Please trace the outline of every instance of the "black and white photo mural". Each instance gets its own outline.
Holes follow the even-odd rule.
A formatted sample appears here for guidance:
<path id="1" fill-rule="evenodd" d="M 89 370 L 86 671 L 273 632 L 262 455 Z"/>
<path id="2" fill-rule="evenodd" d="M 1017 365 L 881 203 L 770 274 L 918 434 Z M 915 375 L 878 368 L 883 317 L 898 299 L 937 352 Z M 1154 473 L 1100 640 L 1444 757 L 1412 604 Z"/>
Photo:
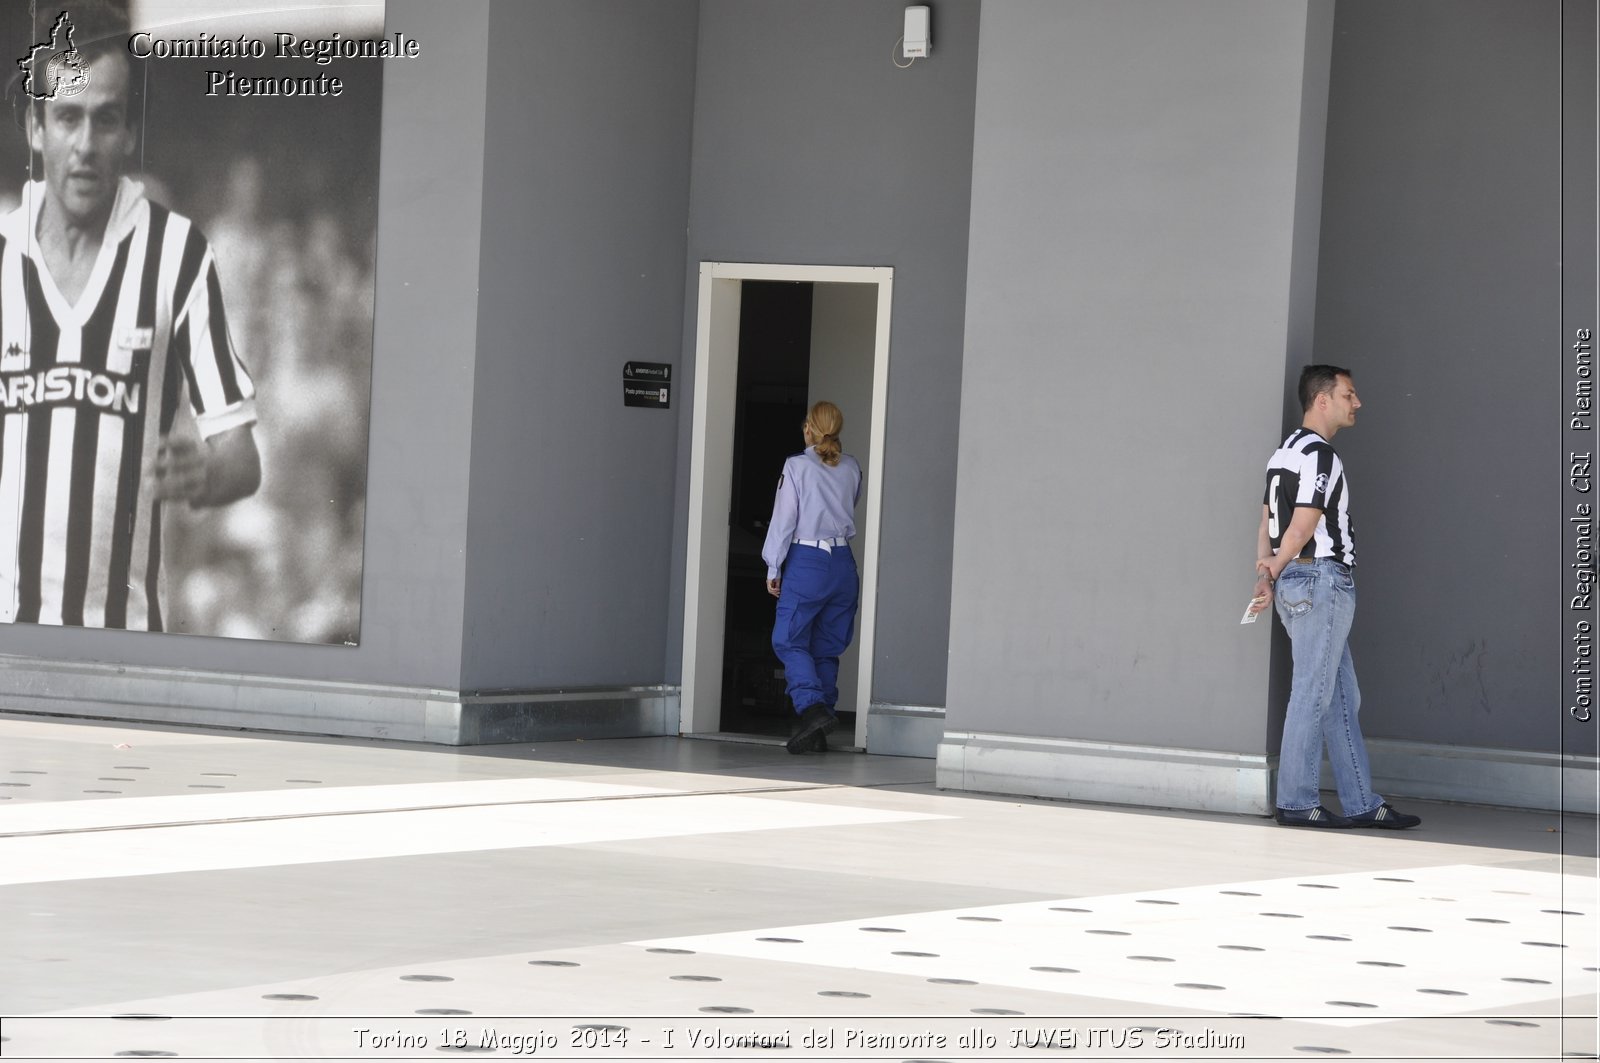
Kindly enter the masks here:
<path id="1" fill-rule="evenodd" d="M 3 0 L 0 31 L 9 120 L 0 131 L 0 621 L 313 643 L 358 643 L 372 350 L 380 120 L 384 62 L 419 46 L 384 34 L 384 4 L 285 0 Z"/>

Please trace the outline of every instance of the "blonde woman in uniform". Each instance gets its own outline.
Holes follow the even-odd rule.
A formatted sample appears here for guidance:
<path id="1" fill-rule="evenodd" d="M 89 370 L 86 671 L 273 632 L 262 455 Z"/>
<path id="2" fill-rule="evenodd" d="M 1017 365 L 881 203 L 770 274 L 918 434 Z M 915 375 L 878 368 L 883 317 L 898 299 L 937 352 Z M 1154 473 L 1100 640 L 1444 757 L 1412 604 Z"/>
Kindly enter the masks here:
<path id="1" fill-rule="evenodd" d="M 826 747 L 826 735 L 837 726 L 839 658 L 852 640 L 859 590 L 858 571 L 848 542 L 855 536 L 854 511 L 860 493 L 861 469 L 855 458 L 842 452 L 840 437 L 844 417 L 832 402 L 820 401 L 812 405 L 802 428 L 807 449 L 785 461 L 763 550 L 768 592 L 778 599 L 771 645 L 785 668 L 787 691 L 798 718 L 796 730 L 785 746 L 792 755 Z"/>

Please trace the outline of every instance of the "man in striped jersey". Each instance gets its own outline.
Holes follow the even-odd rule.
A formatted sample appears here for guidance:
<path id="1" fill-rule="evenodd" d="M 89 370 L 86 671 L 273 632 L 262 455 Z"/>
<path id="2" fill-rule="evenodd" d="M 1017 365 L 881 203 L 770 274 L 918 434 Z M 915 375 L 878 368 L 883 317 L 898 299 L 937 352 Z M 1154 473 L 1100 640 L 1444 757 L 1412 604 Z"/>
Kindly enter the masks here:
<path id="1" fill-rule="evenodd" d="M 125 29 L 80 25 L 77 44 L 88 80 L 47 100 L 29 99 L 23 121 L 31 150 L 43 163 L 43 180 L 28 183 L 18 208 L 0 220 L 0 620 L 146 630 L 163 630 L 162 510 L 180 502 L 194 508 L 226 504 L 254 493 L 260 480 L 253 384 L 230 341 L 213 252 L 191 221 L 145 198 L 141 185 L 122 175 L 136 140 Z"/>
<path id="2" fill-rule="evenodd" d="M 1305 367 L 1298 382 L 1304 421 L 1273 454 L 1267 466 L 1267 483 L 1258 535 L 1257 581 L 1252 611 L 1259 612 L 1272 602 L 1293 643 L 1293 679 L 1280 750 L 1275 815 L 1279 824 L 1319 828 L 1367 827 L 1401 829 L 1419 825 L 1419 817 L 1398 812 L 1371 789 L 1371 771 L 1357 716 L 1360 697 L 1347 640 L 1356 606 L 1354 539 L 1349 514 L 1349 492 L 1343 466 L 1330 441 L 1340 429 L 1353 426 L 1360 403 L 1349 370 L 1328 364 Z M 1325 742 L 1344 816 L 1319 805 L 1320 765 Z"/>

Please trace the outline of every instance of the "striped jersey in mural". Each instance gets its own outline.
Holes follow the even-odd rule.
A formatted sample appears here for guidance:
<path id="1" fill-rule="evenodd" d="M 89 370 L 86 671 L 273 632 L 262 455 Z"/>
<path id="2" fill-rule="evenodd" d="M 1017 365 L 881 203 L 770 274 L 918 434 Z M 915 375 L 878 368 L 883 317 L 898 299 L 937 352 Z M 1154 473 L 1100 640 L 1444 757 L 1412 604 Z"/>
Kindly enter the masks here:
<path id="1" fill-rule="evenodd" d="M 191 221 L 146 199 L 140 184 L 123 177 L 89 281 L 75 302 L 67 301 L 50 275 L 34 235 L 45 193 L 41 181 L 26 187 L 20 207 L 0 219 L 0 620 L 162 631 L 162 506 L 149 473 L 162 440 L 175 431 L 206 437 L 255 421 L 254 387 L 229 338 L 213 254 Z"/>

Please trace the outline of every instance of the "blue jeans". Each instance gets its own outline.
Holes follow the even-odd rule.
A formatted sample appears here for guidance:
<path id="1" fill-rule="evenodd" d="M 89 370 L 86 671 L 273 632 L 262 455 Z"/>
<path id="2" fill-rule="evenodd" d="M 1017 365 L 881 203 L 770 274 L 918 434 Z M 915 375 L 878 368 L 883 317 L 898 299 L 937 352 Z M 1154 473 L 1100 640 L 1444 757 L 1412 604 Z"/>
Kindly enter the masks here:
<path id="1" fill-rule="evenodd" d="M 1358 816 L 1376 810 L 1384 800 L 1372 791 L 1369 761 L 1358 720 L 1360 694 L 1347 641 L 1357 601 L 1352 570 L 1325 557 L 1309 564 L 1291 562 L 1280 574 L 1274 593 L 1276 610 L 1292 641 L 1293 677 L 1279 760 L 1276 805 L 1285 810 L 1306 810 L 1318 806 L 1322 748 L 1325 744 L 1344 815 Z"/>
<path id="2" fill-rule="evenodd" d="M 859 587 L 858 573 L 849 546 L 834 547 L 830 550 L 794 544 L 785 561 L 771 644 L 785 669 L 787 691 L 797 713 L 819 703 L 831 710 L 838 700 L 839 658 L 851 641 Z"/>

